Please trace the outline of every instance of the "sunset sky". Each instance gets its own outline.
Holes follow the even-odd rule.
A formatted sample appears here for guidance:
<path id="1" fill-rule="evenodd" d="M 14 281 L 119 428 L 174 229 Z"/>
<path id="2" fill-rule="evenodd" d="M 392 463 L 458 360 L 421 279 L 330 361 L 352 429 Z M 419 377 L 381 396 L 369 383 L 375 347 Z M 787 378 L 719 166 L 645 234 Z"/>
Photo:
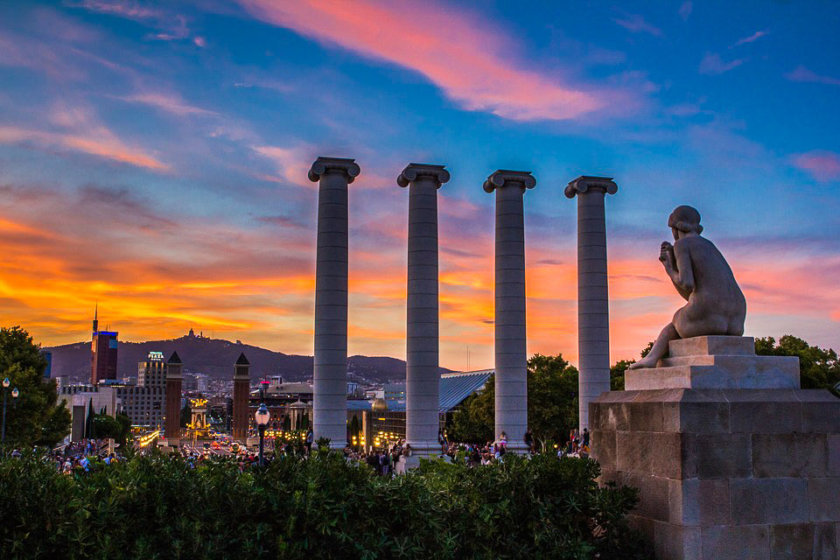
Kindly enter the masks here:
<path id="1" fill-rule="evenodd" d="M 350 187 L 350 354 L 404 356 L 408 194 L 394 180 L 409 161 L 446 165 L 453 178 L 440 189 L 441 366 L 456 369 L 493 367 L 493 198 L 481 189 L 484 179 L 498 168 L 533 171 L 538 186 L 525 195 L 529 352 L 562 353 L 576 362 L 576 202 L 562 196 L 566 183 L 581 174 L 613 176 L 620 190 L 606 201 L 610 276 L 612 359 L 635 358 L 682 303 L 657 261 L 660 241 L 670 238 L 666 216 L 680 203 L 699 209 L 707 236 L 721 248 L 748 297 L 747 335 L 795 334 L 822 346 L 840 347 L 840 7 L 836 2 L 465 2 L 204 0 L 184 3 L 85 0 L 46 3 L 6 0 L 0 11 L 0 325 L 22 325 L 46 346 L 89 339 L 94 304 L 99 302 L 100 320 L 129 341 L 180 337 L 189 329 L 289 353 L 312 354 L 317 187 L 306 174 L 316 156 L 355 157 L 363 172 Z"/>

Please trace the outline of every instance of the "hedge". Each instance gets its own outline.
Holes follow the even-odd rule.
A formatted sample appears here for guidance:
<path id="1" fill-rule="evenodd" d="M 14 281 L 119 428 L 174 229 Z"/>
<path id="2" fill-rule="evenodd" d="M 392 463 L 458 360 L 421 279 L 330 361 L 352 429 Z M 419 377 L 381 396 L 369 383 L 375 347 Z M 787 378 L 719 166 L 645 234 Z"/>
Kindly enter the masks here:
<path id="1" fill-rule="evenodd" d="M 309 459 L 283 456 L 265 468 L 241 471 L 234 462 L 213 459 L 193 468 L 186 460 L 161 456 L 141 457 L 108 466 L 96 464 L 90 473 L 81 471 L 69 476 L 57 473 L 53 464 L 33 457 L 0 460 L 0 558 L 141 558 L 146 559 L 311 558 L 424 558 L 447 559 L 480 558 L 570 558 L 629 559 L 650 557 L 638 534 L 627 528 L 626 515 L 638 501 L 637 490 L 626 487 L 599 487 L 595 480 L 600 468 L 591 460 L 538 455 L 529 460 L 509 455 L 502 464 L 474 468 L 431 460 L 407 475 L 388 478 L 376 476 L 367 465 L 347 463 L 339 454 L 320 451 Z"/>

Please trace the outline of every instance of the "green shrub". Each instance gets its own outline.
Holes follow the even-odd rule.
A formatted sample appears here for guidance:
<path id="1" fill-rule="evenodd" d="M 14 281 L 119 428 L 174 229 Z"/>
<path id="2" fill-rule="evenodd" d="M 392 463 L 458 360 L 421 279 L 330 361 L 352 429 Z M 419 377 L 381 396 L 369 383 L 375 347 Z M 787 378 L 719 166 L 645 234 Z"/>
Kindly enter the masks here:
<path id="1" fill-rule="evenodd" d="M 648 557 L 637 535 L 626 527 L 625 515 L 637 502 L 637 492 L 631 488 L 599 487 L 594 481 L 600 467 L 594 461 L 537 456 L 530 460 L 508 455 L 504 464 L 475 468 L 435 461 L 425 462 L 410 474 L 389 479 L 375 476 L 367 465 L 347 463 L 340 454 L 318 451 L 309 460 L 291 456 L 280 457 L 263 470 L 240 472 L 236 462 L 208 461 L 194 469 L 183 459 L 159 456 L 143 457 L 108 466 L 95 461 L 89 473 L 58 474 L 53 465 L 34 458 L 0 460 L 0 558 L 193 558 L 220 559 L 238 557 L 306 559 L 317 558 L 576 558 L 627 559 Z"/>

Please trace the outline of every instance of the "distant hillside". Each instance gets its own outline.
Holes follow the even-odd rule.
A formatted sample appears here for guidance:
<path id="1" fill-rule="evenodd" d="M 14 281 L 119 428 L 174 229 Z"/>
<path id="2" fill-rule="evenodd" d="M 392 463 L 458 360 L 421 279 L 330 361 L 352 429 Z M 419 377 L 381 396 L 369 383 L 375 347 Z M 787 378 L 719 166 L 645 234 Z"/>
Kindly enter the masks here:
<path id="1" fill-rule="evenodd" d="M 251 365 L 251 378 L 255 379 L 268 375 L 280 375 L 289 380 L 298 381 L 313 377 L 313 360 L 312 356 L 290 355 L 253 346 L 225 340 L 194 336 L 184 336 L 173 340 L 150 341 L 137 343 L 120 341 L 118 353 L 118 377 L 136 375 L 138 362 L 143 361 L 150 351 L 160 351 L 168 358 L 173 351 L 177 351 L 184 365 L 185 371 L 204 373 L 215 378 L 227 378 L 233 376 L 233 366 L 240 353 L 244 352 Z M 370 357 L 357 355 L 348 358 L 348 368 L 355 380 L 382 383 L 404 381 L 406 366 L 403 360 L 387 357 Z M 52 377 L 65 376 L 76 381 L 85 381 L 90 379 L 90 342 L 82 342 L 43 349 L 52 351 Z"/>

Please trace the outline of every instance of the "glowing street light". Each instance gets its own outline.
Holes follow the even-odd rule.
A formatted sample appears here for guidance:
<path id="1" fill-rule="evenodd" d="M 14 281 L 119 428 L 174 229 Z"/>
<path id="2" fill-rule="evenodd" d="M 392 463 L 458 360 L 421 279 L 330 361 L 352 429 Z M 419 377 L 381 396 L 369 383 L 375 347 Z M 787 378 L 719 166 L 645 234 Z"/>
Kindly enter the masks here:
<path id="1" fill-rule="evenodd" d="M 263 453 L 264 447 L 264 436 L 266 427 L 270 419 L 270 413 L 265 404 L 266 403 L 261 403 L 255 414 L 255 421 L 257 425 L 259 433 L 259 463 L 260 467 L 264 467 L 264 457 Z"/>
<path id="2" fill-rule="evenodd" d="M 0 443 L 5 443 L 6 421 L 7 399 L 9 386 L 10 388 L 11 382 L 7 376 L 2 382 L 3 392 L 3 402 L 2 425 L 2 436 L 0 436 Z M 19 397 L 20 393 L 17 387 L 16 387 L 11 391 L 13 400 Z"/>

